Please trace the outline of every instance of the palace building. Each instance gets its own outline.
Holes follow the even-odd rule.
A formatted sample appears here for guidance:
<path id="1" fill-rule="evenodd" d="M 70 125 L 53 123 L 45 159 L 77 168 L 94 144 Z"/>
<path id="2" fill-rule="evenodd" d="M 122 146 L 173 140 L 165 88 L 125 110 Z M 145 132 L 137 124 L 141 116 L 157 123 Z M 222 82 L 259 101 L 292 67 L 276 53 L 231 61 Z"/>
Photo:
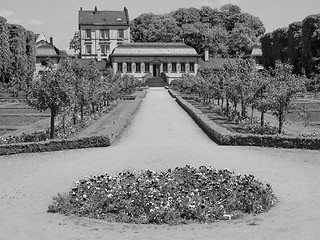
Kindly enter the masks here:
<path id="1" fill-rule="evenodd" d="M 81 59 L 95 58 L 99 62 L 106 61 L 105 67 L 112 66 L 114 73 L 129 74 L 140 79 L 153 78 L 162 78 L 168 83 L 184 74 L 196 74 L 198 70 L 198 66 L 200 57 L 195 50 L 195 49 L 183 43 L 132 43 L 130 40 L 130 24 L 128 11 L 126 7 L 121 11 L 116 11 L 98 10 L 96 6 L 93 11 L 79 9 L 79 19 L 80 41 L 81 46 L 80 55 Z"/>
<path id="2" fill-rule="evenodd" d="M 127 43 L 116 47 L 110 57 L 114 72 L 120 72 L 123 74 L 130 74 L 141 79 L 148 74 L 151 77 L 163 77 L 169 83 L 174 79 L 183 75 L 181 74 L 197 74 L 199 56 L 194 48 L 188 46 L 182 43 Z"/>

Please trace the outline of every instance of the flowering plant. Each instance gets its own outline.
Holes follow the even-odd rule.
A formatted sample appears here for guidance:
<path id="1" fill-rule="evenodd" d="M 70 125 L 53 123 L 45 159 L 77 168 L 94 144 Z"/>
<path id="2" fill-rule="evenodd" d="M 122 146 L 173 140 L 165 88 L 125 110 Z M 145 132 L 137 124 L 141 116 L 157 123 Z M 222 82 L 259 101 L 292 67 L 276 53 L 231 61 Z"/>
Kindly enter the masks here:
<path id="1" fill-rule="evenodd" d="M 53 213 L 74 214 L 94 218 L 127 223 L 155 223 L 159 224 L 166 223 L 175 224 L 189 221 L 194 222 L 212 222 L 222 219 L 238 218 L 245 214 L 265 212 L 276 204 L 276 199 L 269 184 L 264 184 L 255 179 L 253 175 L 246 175 L 236 174 L 228 169 L 218 170 L 212 167 L 201 166 L 197 169 L 188 165 L 181 168 L 169 169 L 164 172 L 157 172 L 149 170 L 143 171 L 129 171 L 121 172 L 114 177 L 106 173 L 99 176 L 88 176 L 76 182 L 74 187 L 67 194 L 60 194 L 53 198 L 53 203 L 49 206 L 48 211 Z"/>

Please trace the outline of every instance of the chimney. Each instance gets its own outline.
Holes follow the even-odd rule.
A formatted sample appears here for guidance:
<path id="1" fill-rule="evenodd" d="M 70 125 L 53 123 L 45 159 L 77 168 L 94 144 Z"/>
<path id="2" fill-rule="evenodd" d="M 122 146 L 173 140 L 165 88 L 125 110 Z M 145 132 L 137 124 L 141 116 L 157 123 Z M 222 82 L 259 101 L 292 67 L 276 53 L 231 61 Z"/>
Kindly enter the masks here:
<path id="1" fill-rule="evenodd" d="M 205 52 L 204 59 L 205 61 L 209 61 L 209 49 L 207 48 L 205 48 Z"/>
<path id="2" fill-rule="evenodd" d="M 98 49 L 97 52 L 97 61 L 100 62 L 101 60 L 101 49 Z"/>
<path id="3" fill-rule="evenodd" d="M 94 11 L 95 15 L 98 11 L 97 8 L 97 6 L 95 6 Z"/>
<path id="4" fill-rule="evenodd" d="M 80 9 L 81 12 L 83 10 L 81 6 Z"/>
<path id="5" fill-rule="evenodd" d="M 53 45 L 53 37 L 50 37 L 50 44 Z"/>

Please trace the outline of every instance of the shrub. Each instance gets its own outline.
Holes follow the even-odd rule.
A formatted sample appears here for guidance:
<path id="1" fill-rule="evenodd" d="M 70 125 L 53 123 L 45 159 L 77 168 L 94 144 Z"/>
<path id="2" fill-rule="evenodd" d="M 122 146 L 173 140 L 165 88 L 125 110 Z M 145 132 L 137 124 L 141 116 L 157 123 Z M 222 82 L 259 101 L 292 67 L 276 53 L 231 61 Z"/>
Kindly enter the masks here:
<path id="1" fill-rule="evenodd" d="M 173 170 L 169 169 L 165 172 L 145 171 L 131 171 L 121 172 L 115 176 L 111 176 L 106 173 L 99 176 L 92 176 L 86 177 L 76 182 L 74 187 L 66 194 L 60 194 L 53 198 L 53 204 L 48 207 L 48 211 L 53 213 L 74 214 L 94 218 L 127 223 L 180 223 L 188 221 L 193 222 L 213 222 L 220 219 L 229 218 L 238 218 L 244 214 L 265 212 L 275 205 L 276 199 L 269 184 L 264 184 L 255 179 L 253 175 L 247 175 L 235 174 L 228 169 L 218 170 L 212 167 L 201 166 L 197 169 L 187 165 L 181 168 L 177 167 Z"/>

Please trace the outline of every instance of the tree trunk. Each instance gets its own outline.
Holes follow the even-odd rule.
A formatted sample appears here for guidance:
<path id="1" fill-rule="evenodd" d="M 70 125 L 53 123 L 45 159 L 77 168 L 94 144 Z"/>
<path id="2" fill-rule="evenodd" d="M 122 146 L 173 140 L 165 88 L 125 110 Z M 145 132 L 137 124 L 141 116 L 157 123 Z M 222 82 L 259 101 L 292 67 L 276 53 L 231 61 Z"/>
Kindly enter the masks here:
<path id="1" fill-rule="evenodd" d="M 80 109 L 81 120 L 83 120 L 84 116 L 84 106 L 85 105 L 81 104 Z"/>
<path id="2" fill-rule="evenodd" d="M 265 112 L 263 111 L 261 111 L 260 123 L 262 128 L 264 127 L 264 118 Z"/>
<path id="3" fill-rule="evenodd" d="M 283 126 L 283 114 L 280 114 L 278 120 L 279 120 L 278 133 L 281 134 Z"/>
<path id="4" fill-rule="evenodd" d="M 50 127 L 50 139 L 53 139 L 54 137 L 54 132 L 55 128 L 54 130 L 55 115 L 55 111 L 54 107 L 51 108 L 51 112 Z"/>
<path id="5" fill-rule="evenodd" d="M 226 101 L 226 105 L 227 115 L 229 115 L 229 99 L 227 97 Z"/>
<path id="6" fill-rule="evenodd" d="M 95 107 L 94 109 L 95 105 L 94 103 L 91 103 L 92 107 L 92 114 L 96 113 L 95 112 Z"/>
<path id="7" fill-rule="evenodd" d="M 66 134 L 65 123 L 65 115 L 63 115 L 62 120 L 63 133 Z"/>
<path id="8" fill-rule="evenodd" d="M 243 101 L 241 101 L 241 109 L 242 107 L 241 112 L 242 117 L 244 117 L 245 119 L 246 115 L 247 110 L 246 112 L 245 102 Z"/>

